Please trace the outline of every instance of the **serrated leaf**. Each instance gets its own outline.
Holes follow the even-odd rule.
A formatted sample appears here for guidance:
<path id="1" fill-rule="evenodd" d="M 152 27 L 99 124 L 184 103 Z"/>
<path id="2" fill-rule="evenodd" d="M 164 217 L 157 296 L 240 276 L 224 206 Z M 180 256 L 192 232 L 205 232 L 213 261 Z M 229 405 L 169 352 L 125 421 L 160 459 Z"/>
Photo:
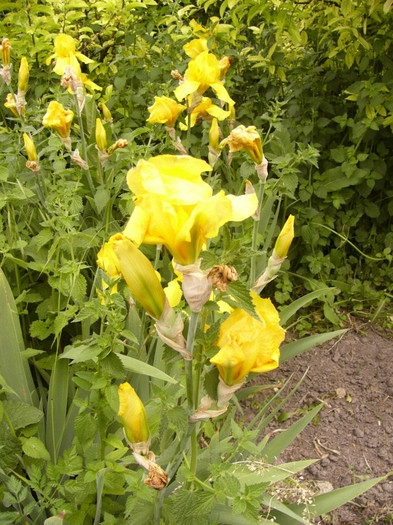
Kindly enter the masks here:
<path id="1" fill-rule="evenodd" d="M 85 362 L 96 358 L 102 349 L 97 346 L 91 346 L 82 344 L 74 347 L 66 347 L 70 348 L 64 352 L 60 357 L 60 359 L 72 359 L 72 362 L 75 363 Z"/>
<path id="2" fill-rule="evenodd" d="M 82 274 L 80 274 L 75 277 L 71 290 L 71 295 L 76 302 L 79 303 L 83 303 L 83 299 L 85 298 L 87 289 L 87 282 L 85 278 Z"/>
<path id="3" fill-rule="evenodd" d="M 28 404 L 23 402 L 11 401 L 4 401 L 3 404 L 5 410 L 9 418 L 14 429 L 15 430 L 26 427 L 33 424 L 38 423 L 42 419 L 44 415 L 42 411 Z"/>
<path id="4" fill-rule="evenodd" d="M 43 442 L 39 438 L 35 437 L 30 437 L 23 443 L 22 448 L 25 454 L 35 459 L 43 459 L 49 462 L 50 458 L 50 455 Z"/>
<path id="5" fill-rule="evenodd" d="M 19 440 L 13 435 L 7 424 L 4 421 L 0 423 L 0 468 L 6 470 L 11 469 L 15 469 L 18 464 L 18 455 L 21 449 L 21 445 Z"/>
<path id="6" fill-rule="evenodd" d="M 96 205 L 98 214 L 99 212 L 100 214 L 107 204 L 111 196 L 111 195 L 108 189 L 104 187 L 99 187 L 96 192 L 94 196 L 94 201 Z"/>
<path id="7" fill-rule="evenodd" d="M 225 297 L 225 301 L 232 306 L 241 308 L 247 312 L 250 315 L 260 321 L 260 320 L 255 310 L 255 307 L 252 301 L 252 298 L 250 294 L 250 291 L 246 285 L 239 281 L 230 284 L 227 289 L 228 296 Z"/>
<path id="8" fill-rule="evenodd" d="M 75 419 L 74 427 L 76 436 L 81 444 L 85 444 L 94 438 L 96 431 L 97 423 L 94 417 L 90 413 L 86 412 L 78 415 Z"/>
<path id="9" fill-rule="evenodd" d="M 108 375 L 114 378 L 119 379 L 123 379 L 125 375 L 124 367 L 122 363 L 117 354 L 112 352 L 105 357 L 105 358 L 100 361 L 102 371 Z"/>
<path id="10" fill-rule="evenodd" d="M 175 406 L 167 411 L 166 414 L 169 424 L 175 429 L 179 432 L 183 432 L 187 429 L 188 423 L 188 416 L 187 412 L 183 407 L 179 406 Z"/>

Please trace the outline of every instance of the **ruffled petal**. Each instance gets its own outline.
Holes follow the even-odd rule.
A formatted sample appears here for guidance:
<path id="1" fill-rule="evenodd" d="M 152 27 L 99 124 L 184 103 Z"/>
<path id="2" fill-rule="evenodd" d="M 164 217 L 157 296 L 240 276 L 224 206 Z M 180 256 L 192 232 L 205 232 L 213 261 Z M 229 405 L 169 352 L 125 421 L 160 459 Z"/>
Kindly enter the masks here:
<path id="1" fill-rule="evenodd" d="M 253 194 L 248 194 L 239 196 L 227 195 L 227 197 L 230 201 L 232 206 L 232 210 L 231 221 L 242 221 L 254 214 L 258 206 L 258 199 L 255 193 Z"/>

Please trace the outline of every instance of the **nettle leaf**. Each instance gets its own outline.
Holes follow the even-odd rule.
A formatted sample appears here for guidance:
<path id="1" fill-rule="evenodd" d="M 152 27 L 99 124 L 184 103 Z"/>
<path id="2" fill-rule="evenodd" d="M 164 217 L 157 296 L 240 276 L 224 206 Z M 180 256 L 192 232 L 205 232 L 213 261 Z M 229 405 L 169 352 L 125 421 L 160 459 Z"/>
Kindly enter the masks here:
<path id="1" fill-rule="evenodd" d="M 104 187 L 99 187 L 96 192 L 94 196 L 94 201 L 96 205 L 97 211 L 100 214 L 105 207 L 110 199 L 111 195 L 108 189 Z"/>
<path id="2" fill-rule="evenodd" d="M 86 296 L 87 286 L 87 282 L 85 278 L 82 274 L 80 274 L 76 276 L 71 289 L 71 294 L 74 300 L 79 303 L 82 303 L 85 296 Z"/>
<path id="3" fill-rule="evenodd" d="M 125 375 L 124 367 L 119 357 L 115 353 L 111 352 L 100 362 L 102 371 L 109 376 L 118 379 L 123 379 Z"/>
<path id="4" fill-rule="evenodd" d="M 201 264 L 201 268 L 202 270 L 206 270 L 218 264 L 218 259 L 216 255 L 212 252 L 210 251 L 204 251 L 202 252 L 201 253 L 201 257 L 202 261 Z"/>
<path id="5" fill-rule="evenodd" d="M 39 422 L 43 417 L 44 415 L 42 411 L 28 404 L 23 402 L 11 401 L 3 401 L 4 409 L 8 416 L 14 429 L 17 430 Z"/>
<path id="6" fill-rule="evenodd" d="M 171 508 L 173 518 L 173 522 L 179 525 L 187 525 L 206 522 L 206 518 L 208 518 L 215 505 L 215 494 L 203 492 L 196 492 L 180 491 L 170 498 Z"/>
<path id="7" fill-rule="evenodd" d="M 187 412 L 183 407 L 179 406 L 175 406 L 167 411 L 166 413 L 169 423 L 176 431 L 180 431 L 184 432 L 187 428 L 188 424 L 188 416 Z"/>
<path id="8" fill-rule="evenodd" d="M 29 329 L 31 337 L 36 338 L 43 340 L 47 338 L 52 332 L 52 323 L 50 319 L 49 318 L 44 321 L 40 320 L 36 320 L 31 323 Z"/>
<path id="9" fill-rule="evenodd" d="M 93 415 L 87 412 L 78 415 L 75 420 L 74 427 L 76 436 L 81 444 L 85 444 L 89 441 L 93 439 L 96 433 L 97 423 Z"/>
<path id="10" fill-rule="evenodd" d="M 72 362 L 75 363 L 85 362 L 96 358 L 102 349 L 98 346 L 94 345 L 86 345 L 82 344 L 74 347 L 65 347 L 68 349 L 59 357 L 62 358 L 72 359 Z"/>
<path id="11" fill-rule="evenodd" d="M 19 461 L 17 455 L 20 454 L 21 448 L 21 444 L 19 440 L 13 435 L 10 429 L 4 421 L 0 423 L 0 468 L 5 470 L 10 469 L 15 469 Z"/>
<path id="12" fill-rule="evenodd" d="M 43 442 L 39 438 L 35 437 L 30 437 L 23 443 L 22 448 L 25 454 L 35 459 L 42 459 L 48 461 L 50 460 L 50 455 Z"/>
<path id="13" fill-rule="evenodd" d="M 260 320 L 257 314 L 250 294 L 250 290 L 248 289 L 246 284 L 239 281 L 237 281 L 230 284 L 227 289 L 228 296 L 225 296 L 225 302 L 234 307 L 240 307 L 253 317 L 258 320 Z"/>

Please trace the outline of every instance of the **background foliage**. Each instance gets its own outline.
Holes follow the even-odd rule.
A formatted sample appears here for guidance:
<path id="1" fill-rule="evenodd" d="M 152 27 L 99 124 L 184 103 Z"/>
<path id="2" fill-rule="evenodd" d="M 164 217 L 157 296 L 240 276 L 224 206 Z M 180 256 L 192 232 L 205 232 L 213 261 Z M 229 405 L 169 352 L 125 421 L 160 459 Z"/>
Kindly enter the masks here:
<path id="1" fill-rule="evenodd" d="M 110 309 L 103 307 L 95 292 L 98 278 L 95 256 L 109 235 L 120 230 L 134 205 L 125 184 L 125 172 L 141 158 L 173 151 L 163 128 L 145 124 L 154 95 L 170 95 L 177 82 L 168 80 L 172 69 L 186 70 L 183 46 L 192 36 L 188 23 L 193 17 L 206 26 L 211 16 L 218 16 L 223 27 L 216 40 L 216 52 L 234 57 L 225 83 L 236 103 L 238 121 L 262 130 L 265 154 L 270 163 L 265 206 L 279 202 L 275 219 L 280 225 L 289 213 L 296 215 L 297 236 L 282 275 L 266 293 L 274 295 L 276 303 L 288 304 L 308 290 L 325 297 L 321 309 L 302 316 L 296 327 L 308 332 L 321 317 L 339 326 L 344 310 L 390 323 L 393 288 L 391 280 L 393 194 L 391 149 L 393 122 L 392 1 L 375 0 L 298 2 L 274 0 L 127 1 L 44 0 L 0 2 L 1 36 L 11 39 L 14 76 L 21 56 L 31 57 L 25 122 L 18 120 L 0 103 L 1 265 L 11 287 L 1 277 L 2 295 L 8 299 L 3 311 L 12 313 L 6 325 L 14 327 L 13 339 L 4 333 L 3 346 L 12 343 L 23 358 L 14 364 L 16 383 L 1 386 L 11 396 L 24 376 L 28 393 L 32 382 L 39 385 L 37 399 L 25 399 L 26 407 L 6 400 L 4 414 L 13 414 L 11 421 L 0 417 L 1 468 L 18 474 L 2 478 L 2 509 L 5 523 L 21 522 L 30 512 L 39 524 L 44 511 L 36 508 L 33 491 L 53 513 L 66 509 L 71 523 L 91 523 L 103 514 L 104 524 L 114 523 L 119 509 L 126 509 L 125 524 L 131 514 L 146 522 L 145 508 L 154 496 L 141 484 L 142 474 L 126 468 L 130 453 L 117 436 L 118 423 L 113 421 L 117 393 L 113 383 L 136 371 L 133 359 L 119 359 L 116 352 L 124 348 L 159 369 L 162 364 L 176 381 L 181 375 L 171 352 L 164 354 L 160 342 L 152 343 L 148 352 L 141 340 L 143 320 L 128 312 L 124 297 L 117 295 Z M 64 92 L 46 59 L 53 53 L 53 38 L 62 31 L 79 40 L 78 49 L 95 61 L 85 72 L 103 89 L 92 94 L 83 118 L 88 158 L 95 186 L 93 194 L 81 169 L 72 166 L 60 140 L 40 125 L 50 99 L 72 105 L 72 96 Z M 257 484 L 239 482 L 220 462 L 220 454 L 233 451 L 234 456 L 247 452 L 263 453 L 252 446 L 265 421 L 244 436 L 234 423 L 221 429 L 221 447 L 207 447 L 198 475 L 208 481 L 212 474 L 225 480 L 219 488 L 220 505 L 228 504 L 231 493 L 239 493 L 230 506 L 239 515 L 246 512 L 249 520 L 258 518 Z M 155 433 L 166 426 L 159 453 L 170 445 L 173 430 L 187 426 L 187 412 L 172 401 L 180 386 L 161 375 L 147 389 L 136 373 L 133 377 L 143 402 L 154 396 L 147 408 Z M 111 144 L 120 136 L 130 142 L 126 151 L 119 150 L 108 160 L 103 177 L 95 147 L 94 126 L 103 101 L 111 110 L 114 123 L 105 127 Z M 196 492 L 193 496 L 173 495 L 163 508 L 167 516 L 176 515 L 179 523 L 191 521 L 185 507 L 210 515 L 216 503 L 210 494 Z M 230 176 L 222 159 L 217 163 L 223 179 L 212 181 L 238 195 L 245 180 L 255 175 L 253 163 L 240 156 L 232 160 L 236 178 Z M 250 254 L 225 231 L 223 245 L 213 247 L 225 261 L 245 268 Z M 22 132 L 31 132 L 42 160 L 39 178 L 26 168 Z M 200 158 L 200 143 L 207 146 L 207 126 L 188 138 L 191 153 Z M 214 326 L 209 334 L 198 333 L 200 343 L 215 340 Z M 179 474 L 186 484 L 194 481 L 185 466 Z M 81 129 L 75 126 L 74 146 L 81 146 Z M 216 429 L 206 424 L 206 435 L 213 439 Z M 21 479 L 18 457 L 29 476 Z M 0 99 L 5 100 L 7 89 L 1 82 Z M 146 502 L 142 509 L 133 508 L 137 499 Z M 33 373 L 26 372 L 26 359 L 33 364 Z M 229 445 L 230 436 L 236 438 L 236 446 Z M 240 231 L 249 240 L 251 231 Z M 154 249 L 145 250 L 154 259 Z"/>

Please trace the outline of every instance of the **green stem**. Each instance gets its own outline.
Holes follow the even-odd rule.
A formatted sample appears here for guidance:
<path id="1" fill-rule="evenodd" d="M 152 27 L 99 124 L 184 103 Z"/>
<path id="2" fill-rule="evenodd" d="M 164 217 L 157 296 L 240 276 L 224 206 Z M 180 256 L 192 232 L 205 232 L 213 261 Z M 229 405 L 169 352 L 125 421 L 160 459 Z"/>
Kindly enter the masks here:
<path id="1" fill-rule="evenodd" d="M 182 462 L 182 454 L 187 447 L 187 443 L 191 435 L 191 460 L 190 464 L 196 471 L 197 455 L 197 429 L 194 423 L 189 423 L 188 430 L 184 435 L 174 455 L 172 460 L 168 463 L 166 471 L 169 482 Z M 194 400 L 193 375 L 192 360 L 185 360 L 186 389 L 187 397 L 188 409 L 191 415 L 195 409 Z M 193 355 L 195 336 L 199 316 L 199 312 L 191 312 L 187 338 L 186 347 L 189 353 Z M 158 495 L 155 504 L 153 524 L 160 525 L 161 510 L 166 490 L 164 488 Z"/>
<path id="2" fill-rule="evenodd" d="M 194 407 L 193 373 L 192 360 L 185 360 L 186 387 L 188 406 L 189 411 L 193 413 Z M 197 325 L 198 322 L 199 312 L 193 312 L 192 310 L 191 314 L 188 332 L 187 337 L 186 347 L 191 356 L 193 355 L 194 342 Z"/>
<path id="3" fill-rule="evenodd" d="M 255 251 L 257 250 L 258 242 L 258 238 L 260 219 L 261 211 L 263 202 L 265 186 L 265 182 L 259 182 L 258 189 L 258 219 L 254 221 L 252 239 L 252 250 Z M 251 259 L 250 282 L 250 287 L 252 287 L 256 280 L 256 268 L 257 256 L 253 254 Z"/>
<path id="4" fill-rule="evenodd" d="M 87 162 L 87 150 L 85 137 L 84 130 L 83 122 L 79 105 L 78 99 L 76 93 L 74 96 L 77 113 L 77 116 L 80 129 L 82 148 L 83 159 Z M 95 189 L 90 172 L 90 171 L 88 166 L 86 170 L 86 175 L 87 179 L 91 192 L 93 198 L 95 194 Z"/>

